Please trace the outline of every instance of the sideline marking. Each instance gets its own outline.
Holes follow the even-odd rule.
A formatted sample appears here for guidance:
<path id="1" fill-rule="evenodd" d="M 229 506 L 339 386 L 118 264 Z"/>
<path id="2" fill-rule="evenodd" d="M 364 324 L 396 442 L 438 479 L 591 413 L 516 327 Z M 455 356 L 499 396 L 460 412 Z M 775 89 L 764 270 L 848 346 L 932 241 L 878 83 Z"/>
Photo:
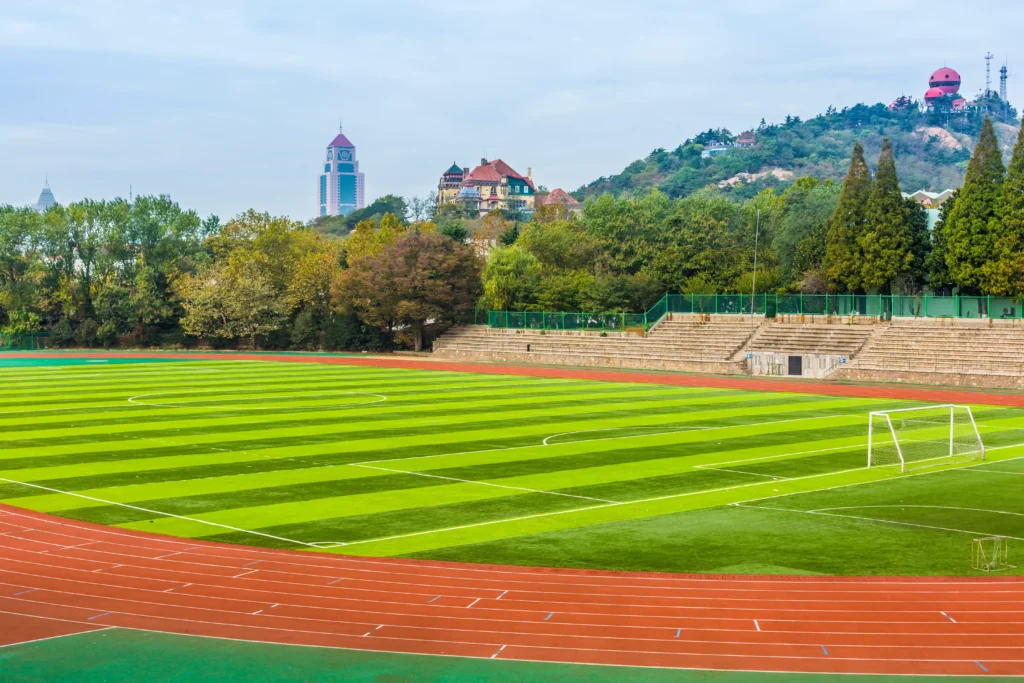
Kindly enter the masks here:
<path id="1" fill-rule="evenodd" d="M 271 539 L 309 547 L 317 547 L 312 544 L 276 536 L 257 531 L 245 529 L 185 516 L 145 508 L 125 503 L 110 501 L 74 492 L 62 490 L 31 483 L 0 477 L 0 481 L 24 486 L 55 493 L 63 494 L 108 505 L 114 505 L 162 516 L 189 521 L 230 530 L 237 532 L 252 534 Z"/>
<path id="2" fill-rule="evenodd" d="M 113 626 L 104 626 L 106 627 L 95 628 L 64 634 L 21 641 L 12 643 L 0 644 L 0 649 L 13 647 L 26 644 L 42 642 L 62 638 L 100 632 L 117 628 Z M 57 619 L 50 617 L 36 617 L 39 618 L 54 621 L 58 621 L 83 625 L 88 625 L 84 622 L 61 619 Z M 17 614 L 17 616 L 27 616 L 18 613 L 4 612 L 6 614 Z"/>

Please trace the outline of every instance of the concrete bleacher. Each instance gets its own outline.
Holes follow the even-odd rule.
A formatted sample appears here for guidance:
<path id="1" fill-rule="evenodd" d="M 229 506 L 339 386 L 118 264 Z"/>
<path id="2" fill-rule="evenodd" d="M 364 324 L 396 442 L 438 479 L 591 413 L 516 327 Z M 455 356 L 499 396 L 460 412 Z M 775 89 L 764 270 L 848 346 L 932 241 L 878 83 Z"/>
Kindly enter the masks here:
<path id="1" fill-rule="evenodd" d="M 788 354 L 823 354 L 848 357 L 852 357 L 861 349 L 876 330 L 876 326 L 840 324 L 806 324 L 772 323 L 761 327 L 744 351 L 753 352 L 761 351 Z"/>
<path id="2" fill-rule="evenodd" d="M 437 357 L 456 360 L 668 370 L 730 374 L 790 374 L 789 358 L 802 356 L 803 377 L 1020 389 L 1024 389 L 1024 321 L 992 319 L 849 319 L 840 320 L 812 319 L 808 323 L 785 318 L 766 321 L 763 317 L 671 314 L 662 319 L 646 336 L 637 333 L 499 329 L 480 326 L 455 327 L 434 342 L 434 352 Z"/>
<path id="3" fill-rule="evenodd" d="M 600 332 L 501 329 L 478 326 L 455 327 L 434 342 L 434 352 L 437 357 L 466 360 L 674 370 L 701 372 L 739 373 L 745 372 L 745 363 L 733 359 L 764 319 L 759 317 L 684 315 L 675 314 L 666 317 L 645 336 L 621 332 L 608 332 L 603 337 Z"/>
<path id="4" fill-rule="evenodd" d="M 1018 388 L 1024 387 L 1024 325 L 1021 320 L 975 319 L 896 319 L 870 341 L 840 375 L 845 378 L 914 381 L 923 383 Z"/>

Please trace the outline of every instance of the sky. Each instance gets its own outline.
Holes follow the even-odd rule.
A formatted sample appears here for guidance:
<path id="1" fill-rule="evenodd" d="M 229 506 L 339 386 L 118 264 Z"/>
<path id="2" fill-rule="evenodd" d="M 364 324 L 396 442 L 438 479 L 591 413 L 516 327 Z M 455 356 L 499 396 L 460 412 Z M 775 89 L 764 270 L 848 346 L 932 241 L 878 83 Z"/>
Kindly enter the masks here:
<path id="1" fill-rule="evenodd" d="M 717 0 L 711 3 L 682 0 L 513 0 L 492 3 L 462 0 L 283 1 L 249 0 L 0 0 L 0 204 L 34 204 L 47 174 L 58 202 L 168 193 L 183 206 L 227 219 L 251 208 L 306 221 L 317 213 L 318 176 L 327 146 L 343 121 L 345 134 L 357 145 L 369 201 L 380 195 L 427 196 L 453 161 L 464 167 L 500 157 L 522 173 L 531 167 L 536 183 L 570 190 L 620 170 L 657 147 L 672 148 L 704 129 L 723 126 L 736 132 L 792 114 L 808 118 L 828 108 L 922 96 L 931 72 L 945 64 L 960 70 L 967 95 L 984 88 L 985 52 L 994 52 L 993 81 L 1005 59 L 1010 65 L 1009 100 L 1024 106 L 1024 3 L 1015 0 L 906 2 L 902 0 Z"/>

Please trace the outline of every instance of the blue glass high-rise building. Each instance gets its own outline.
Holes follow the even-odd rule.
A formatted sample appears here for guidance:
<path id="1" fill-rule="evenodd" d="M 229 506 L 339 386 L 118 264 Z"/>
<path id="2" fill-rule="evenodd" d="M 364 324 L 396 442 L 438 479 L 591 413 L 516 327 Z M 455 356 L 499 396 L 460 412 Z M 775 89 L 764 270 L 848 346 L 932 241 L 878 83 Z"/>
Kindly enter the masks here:
<path id="1" fill-rule="evenodd" d="M 356 157 L 356 147 L 339 129 L 339 133 L 328 146 L 322 172 L 319 177 L 318 197 L 319 201 L 319 215 L 324 216 L 348 215 L 354 211 L 365 207 L 365 176 L 359 170 L 359 163 Z"/>

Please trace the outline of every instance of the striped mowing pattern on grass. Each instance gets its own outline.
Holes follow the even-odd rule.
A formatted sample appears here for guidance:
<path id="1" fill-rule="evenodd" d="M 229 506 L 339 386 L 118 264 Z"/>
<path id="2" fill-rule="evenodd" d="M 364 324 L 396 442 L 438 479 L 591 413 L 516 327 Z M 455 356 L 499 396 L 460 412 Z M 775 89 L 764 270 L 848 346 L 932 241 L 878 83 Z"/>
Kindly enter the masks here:
<path id="1" fill-rule="evenodd" d="M 0 501 L 67 517 L 163 533 L 279 547 L 325 547 L 339 552 L 374 555 L 403 554 L 666 514 L 893 477 L 888 471 L 864 469 L 868 412 L 909 404 L 884 400 L 357 367 L 219 361 L 0 369 Z M 1020 411 L 980 406 L 974 410 L 989 448 L 1019 443 Z M 1009 447 L 995 458 L 1022 454 Z"/>

